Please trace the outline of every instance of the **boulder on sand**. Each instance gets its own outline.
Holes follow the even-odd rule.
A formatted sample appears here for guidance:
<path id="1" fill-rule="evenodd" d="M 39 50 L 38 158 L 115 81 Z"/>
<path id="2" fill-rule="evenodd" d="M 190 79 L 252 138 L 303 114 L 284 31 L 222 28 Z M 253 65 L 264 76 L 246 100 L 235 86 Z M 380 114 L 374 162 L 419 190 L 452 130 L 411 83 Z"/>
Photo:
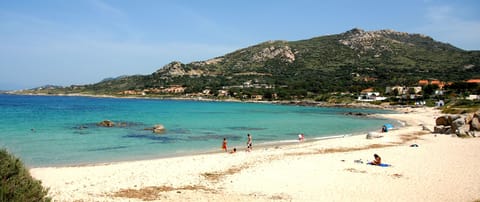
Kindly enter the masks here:
<path id="1" fill-rule="evenodd" d="M 478 117 L 474 117 L 471 121 L 470 123 L 471 127 L 472 132 L 473 130 L 480 131 L 480 119 Z"/>
<path id="2" fill-rule="evenodd" d="M 111 127 L 115 126 L 115 123 L 112 121 L 109 120 L 105 120 L 97 124 L 98 125 L 104 127 Z"/>
<path id="3" fill-rule="evenodd" d="M 436 125 L 439 126 L 445 126 L 449 125 L 448 120 L 448 116 L 441 116 L 437 118 L 436 121 Z"/>

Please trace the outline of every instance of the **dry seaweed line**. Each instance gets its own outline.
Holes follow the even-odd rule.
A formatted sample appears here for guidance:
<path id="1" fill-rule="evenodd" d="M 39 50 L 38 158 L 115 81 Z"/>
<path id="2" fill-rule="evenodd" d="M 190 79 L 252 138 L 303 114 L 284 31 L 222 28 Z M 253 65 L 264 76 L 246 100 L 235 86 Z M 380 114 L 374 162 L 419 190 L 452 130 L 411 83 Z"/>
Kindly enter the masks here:
<path id="1" fill-rule="evenodd" d="M 154 200 L 158 199 L 161 193 L 166 192 L 176 191 L 178 192 L 182 190 L 188 190 L 195 191 L 200 190 L 208 192 L 215 193 L 215 190 L 199 185 L 187 185 L 189 186 L 177 187 L 177 188 L 169 186 L 152 186 L 146 187 L 139 189 L 122 189 L 118 191 L 113 193 L 111 196 L 115 197 L 130 198 L 134 198 L 148 201 L 150 200 Z"/>
<path id="2" fill-rule="evenodd" d="M 357 173 L 366 173 L 368 172 L 364 170 L 360 170 L 353 168 L 346 168 L 345 170 L 350 172 Z"/>

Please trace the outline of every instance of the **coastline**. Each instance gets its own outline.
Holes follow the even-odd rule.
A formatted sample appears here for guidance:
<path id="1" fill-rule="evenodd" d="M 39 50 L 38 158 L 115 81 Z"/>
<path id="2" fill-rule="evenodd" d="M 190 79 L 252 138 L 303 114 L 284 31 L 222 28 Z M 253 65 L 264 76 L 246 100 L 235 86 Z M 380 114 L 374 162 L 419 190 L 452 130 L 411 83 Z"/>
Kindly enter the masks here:
<path id="1" fill-rule="evenodd" d="M 83 155 L 85 157 L 75 158 L 61 158 L 61 156 L 55 160 L 56 157 L 52 158 L 45 156 L 46 158 L 41 157 L 49 154 L 36 153 L 40 160 L 36 162 L 30 159 L 26 159 L 26 164 L 31 168 L 37 167 L 60 166 L 75 166 L 92 165 L 113 162 L 118 162 L 136 160 L 145 160 L 157 158 L 164 158 L 182 156 L 196 154 L 213 153 L 217 151 L 216 143 L 213 139 L 213 146 L 208 146 L 203 148 L 195 149 L 175 150 L 170 150 L 173 152 L 166 151 L 152 152 L 139 156 L 131 155 L 133 156 L 124 155 L 123 159 L 121 155 L 117 155 L 111 158 L 107 155 L 106 158 L 98 158 L 97 156 L 89 157 L 91 154 Z M 256 137 L 256 147 L 266 145 L 266 147 L 273 145 L 284 144 L 283 142 L 295 141 L 298 133 L 294 132 L 283 136 L 279 135 L 277 139 L 273 138 L 269 138 L 263 139 L 259 136 Z M 312 139 L 314 135 L 317 136 L 335 136 L 339 134 L 348 134 L 355 131 L 336 132 L 335 130 L 329 130 L 328 134 L 322 127 L 317 131 L 324 134 L 315 134 L 316 130 L 307 131 L 308 140 Z M 138 101 L 128 99 L 124 101 L 112 99 L 94 99 L 78 97 L 72 99 L 76 101 L 83 102 L 85 99 L 95 101 L 95 102 L 110 101 L 117 103 L 127 103 L 136 102 Z M 358 132 L 367 132 L 378 129 L 386 120 L 380 120 L 374 125 L 364 129 L 359 129 Z M 106 146 L 100 145 L 102 146 L 91 147 L 87 149 L 96 149 L 109 152 L 116 150 L 118 145 Z M 353 119 L 363 119 L 367 116 L 345 116 L 346 112 L 357 112 L 352 109 L 343 109 L 337 114 L 347 118 L 351 117 Z M 37 97 L 41 100 L 48 100 L 51 98 L 57 101 L 56 96 L 21 96 L 28 100 L 33 100 Z M 242 147 L 244 144 L 240 136 L 236 136 L 240 140 L 233 140 L 230 142 L 232 146 Z M 294 110 L 303 110 L 305 107 L 288 106 Z M 76 127 L 72 128 L 74 133 L 79 132 L 78 134 L 83 132 L 81 127 L 78 131 Z M 194 102 L 172 101 L 175 103 L 197 103 L 201 104 L 203 102 Z M 256 106 L 262 106 L 271 107 L 276 105 L 274 104 L 261 104 Z M 60 97 L 59 100 L 72 100 L 68 97 Z M 130 153 L 128 149 L 120 148 L 124 150 L 119 152 Z M 365 110 L 371 113 L 378 110 Z M 148 103 L 157 103 L 157 101 L 148 101 Z M 235 125 L 241 125 L 241 123 L 232 122 Z M 73 122 L 68 125 L 76 125 L 76 122 Z M 248 106 L 248 103 L 238 105 Z M 187 137 L 189 136 L 181 134 L 183 135 L 179 137 Z M 272 132 L 273 136 L 276 136 L 275 132 Z M 159 104 L 165 101 L 158 101 Z M 215 104 L 215 101 L 208 104 Z M 95 128 L 91 126 L 86 126 L 90 128 Z M 85 130 L 87 134 L 90 130 Z M 50 133 L 55 133 L 58 131 L 53 131 Z M 123 116 L 114 116 L 118 118 Z M 83 135 L 79 137 L 88 137 Z M 276 126 L 272 126 L 273 129 Z M 314 107 L 309 107 L 313 109 Z"/>
<path id="2" fill-rule="evenodd" d="M 56 201 L 137 201 L 150 200 L 173 201 L 342 201 L 410 201 L 471 201 L 480 199 L 480 173 L 471 168 L 480 166 L 477 155 L 480 150 L 480 138 L 462 139 L 444 135 L 435 135 L 423 130 L 423 127 L 431 128 L 440 112 L 431 108 L 401 108 L 399 114 L 384 114 L 375 116 L 399 120 L 405 123 L 404 127 L 390 131 L 381 138 L 366 139 L 364 135 L 359 135 L 322 140 L 254 148 L 253 152 L 246 152 L 241 149 L 236 154 L 220 153 L 212 153 L 148 160 L 69 167 L 56 167 L 34 168 L 30 170 L 32 176 L 42 181 L 43 185 L 50 188 L 49 194 Z M 379 153 L 384 162 L 393 165 L 387 168 L 365 165 L 367 160 L 371 160 L 373 153 Z M 415 143 L 420 147 L 408 147 Z M 362 163 L 354 163 L 361 159 Z"/>
<path id="3" fill-rule="evenodd" d="M 107 98 L 118 99 L 143 99 L 150 100 L 148 99 L 159 100 L 180 100 L 193 101 L 216 102 L 223 102 L 258 103 L 270 104 L 289 105 L 299 106 L 322 107 L 328 107 L 349 108 L 372 109 L 395 110 L 402 107 L 401 106 L 387 105 L 376 105 L 368 103 L 361 103 L 357 102 L 347 103 L 332 103 L 309 100 L 276 100 L 270 101 L 248 100 L 242 100 L 230 98 L 226 99 L 217 99 L 201 97 L 193 97 L 171 96 L 159 97 L 151 96 L 123 96 L 107 95 L 85 94 L 80 93 L 62 94 L 31 93 L 17 93 L 7 92 L 6 95 L 13 95 L 36 96 L 54 96 L 77 97 Z"/>

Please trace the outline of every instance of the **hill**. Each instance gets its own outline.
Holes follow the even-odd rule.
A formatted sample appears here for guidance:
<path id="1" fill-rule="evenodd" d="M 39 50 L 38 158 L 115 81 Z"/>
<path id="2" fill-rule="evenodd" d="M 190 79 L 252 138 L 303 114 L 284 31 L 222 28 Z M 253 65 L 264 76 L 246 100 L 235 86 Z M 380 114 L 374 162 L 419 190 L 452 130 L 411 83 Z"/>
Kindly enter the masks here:
<path id="1" fill-rule="evenodd" d="M 322 36 L 300 41 L 269 41 L 239 50 L 208 60 L 185 64 L 175 61 L 168 64 L 149 75 L 124 76 L 114 79 L 110 79 L 91 85 L 72 86 L 64 88 L 58 88 L 52 93 L 78 93 L 122 95 L 129 94 L 173 94 L 177 92 L 193 94 L 203 93 L 206 89 L 214 94 L 226 93 L 232 96 L 242 98 L 258 94 L 286 99 L 294 97 L 309 97 L 332 92 L 358 92 L 365 88 L 372 87 L 382 91 L 386 86 L 399 85 L 414 85 L 421 79 L 437 79 L 443 81 L 461 81 L 480 76 L 480 51 L 465 51 L 449 44 L 436 41 L 430 37 L 419 34 L 413 34 L 389 30 L 365 31 L 357 28 L 340 34 Z"/>

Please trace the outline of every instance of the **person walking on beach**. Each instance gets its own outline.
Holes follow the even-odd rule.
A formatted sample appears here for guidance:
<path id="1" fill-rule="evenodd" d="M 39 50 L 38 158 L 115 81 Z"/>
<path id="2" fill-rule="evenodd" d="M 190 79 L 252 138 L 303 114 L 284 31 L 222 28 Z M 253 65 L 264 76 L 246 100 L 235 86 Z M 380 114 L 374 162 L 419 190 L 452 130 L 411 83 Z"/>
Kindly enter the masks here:
<path id="1" fill-rule="evenodd" d="M 249 134 L 247 134 L 247 150 L 249 153 L 252 149 L 252 136 Z"/>
<path id="2" fill-rule="evenodd" d="M 223 140 L 222 147 L 222 148 L 226 153 L 228 151 L 227 146 L 227 141 L 225 137 Z"/>

